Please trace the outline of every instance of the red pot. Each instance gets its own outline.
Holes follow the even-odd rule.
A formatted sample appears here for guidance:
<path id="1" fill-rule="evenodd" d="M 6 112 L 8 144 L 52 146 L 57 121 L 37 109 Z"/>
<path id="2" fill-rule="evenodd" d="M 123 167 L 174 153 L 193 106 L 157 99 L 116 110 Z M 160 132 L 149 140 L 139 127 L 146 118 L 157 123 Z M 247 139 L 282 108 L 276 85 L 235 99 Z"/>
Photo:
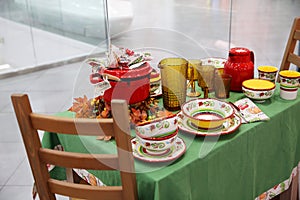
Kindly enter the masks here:
<path id="1" fill-rule="evenodd" d="M 109 79 L 110 84 L 111 88 L 105 91 L 103 97 L 106 102 L 111 102 L 112 99 L 125 99 L 129 104 L 133 104 L 144 100 L 149 97 L 150 85 L 150 75 L 152 68 L 147 61 L 146 63 L 135 69 L 121 68 L 123 69 L 117 68 L 109 68 L 102 71 L 97 74 L 92 74 L 90 78 L 91 83 L 98 83 L 103 81 L 102 77 L 103 73 L 109 75 L 107 76 L 116 77 L 112 79 L 119 79 L 119 81 Z"/>

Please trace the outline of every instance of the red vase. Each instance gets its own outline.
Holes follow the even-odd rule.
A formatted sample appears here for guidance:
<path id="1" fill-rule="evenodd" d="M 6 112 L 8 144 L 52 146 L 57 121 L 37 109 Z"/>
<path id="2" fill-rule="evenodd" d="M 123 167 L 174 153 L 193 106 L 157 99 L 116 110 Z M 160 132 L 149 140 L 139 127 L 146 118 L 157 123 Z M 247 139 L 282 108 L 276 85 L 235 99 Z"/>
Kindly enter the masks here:
<path id="1" fill-rule="evenodd" d="M 228 58 L 225 64 L 224 65 L 224 73 L 232 75 L 232 79 L 230 89 L 231 91 L 240 92 L 242 91 L 242 82 L 246 80 L 254 78 L 254 53 L 248 49 L 247 48 L 235 47 L 237 48 L 232 48 L 230 49 Z"/>

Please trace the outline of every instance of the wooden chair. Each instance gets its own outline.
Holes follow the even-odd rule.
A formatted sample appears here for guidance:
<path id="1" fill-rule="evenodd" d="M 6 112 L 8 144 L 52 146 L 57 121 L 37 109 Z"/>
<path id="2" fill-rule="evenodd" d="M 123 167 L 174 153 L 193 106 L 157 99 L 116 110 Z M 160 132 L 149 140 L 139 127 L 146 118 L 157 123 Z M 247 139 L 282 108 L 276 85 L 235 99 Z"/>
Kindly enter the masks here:
<path id="1" fill-rule="evenodd" d="M 291 63 L 295 65 L 300 69 L 300 56 L 295 54 L 295 49 L 297 41 L 300 41 L 300 17 L 296 17 L 294 20 L 289 37 L 287 43 L 284 54 L 279 71 L 286 70 L 287 70 L 291 67 L 290 66 Z M 279 81 L 279 78 L 276 80 Z"/>
<path id="2" fill-rule="evenodd" d="M 133 200 L 138 198 L 137 192 L 136 179 L 134 168 L 134 159 L 132 153 L 131 138 L 130 133 L 128 109 L 127 104 L 124 100 L 113 100 L 112 105 L 113 119 L 92 119 L 72 118 L 51 116 L 32 112 L 30 102 L 26 94 L 13 94 L 11 97 L 17 119 L 32 171 L 36 184 L 39 196 L 41 200 L 48 200 L 56 199 L 54 194 L 58 194 L 75 198 L 86 199 L 99 199 L 103 200 L 108 199 L 120 199 Z M 77 135 L 82 135 L 97 136 L 101 135 L 114 136 L 116 141 L 117 151 L 117 155 L 103 154 L 88 154 L 60 151 L 42 148 L 37 130 L 49 131 L 51 132 Z M 122 186 L 103 186 L 103 187 L 80 184 L 57 180 L 50 178 L 46 164 L 51 164 L 68 168 L 73 168 L 99 170 L 116 170 L 120 171 Z"/>

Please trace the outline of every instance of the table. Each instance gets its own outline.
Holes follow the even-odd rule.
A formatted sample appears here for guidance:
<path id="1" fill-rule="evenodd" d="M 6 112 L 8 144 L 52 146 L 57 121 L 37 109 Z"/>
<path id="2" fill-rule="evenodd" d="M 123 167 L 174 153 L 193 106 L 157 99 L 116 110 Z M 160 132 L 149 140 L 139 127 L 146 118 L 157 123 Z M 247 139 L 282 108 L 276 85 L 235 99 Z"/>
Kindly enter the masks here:
<path id="1" fill-rule="evenodd" d="M 180 199 L 178 200 L 197 199 L 213 200 L 222 199 L 240 200 L 255 199 L 258 195 L 289 178 L 293 168 L 297 165 L 300 160 L 300 123 L 299 119 L 300 109 L 300 93 L 298 93 L 298 99 L 291 101 L 284 100 L 279 97 L 279 85 L 277 85 L 274 96 L 269 100 L 263 103 L 257 104 L 262 111 L 269 116 L 271 120 L 246 124 L 242 124 L 237 131 L 231 134 L 218 137 L 200 137 L 181 132 L 178 135 L 185 141 L 187 148 L 185 154 L 174 162 L 166 166 L 165 163 L 148 163 L 136 160 L 135 165 L 139 198 L 145 200 L 152 199 L 159 200 Z M 114 140 L 107 142 L 96 140 L 95 137 L 83 137 L 64 135 L 57 137 L 56 133 L 51 133 L 45 132 L 42 143 L 45 147 L 50 148 L 59 143 L 68 151 L 87 152 L 95 153 L 116 152 Z M 105 184 L 110 185 L 120 184 L 120 179 L 118 173 L 90 171 L 96 176 L 100 178 Z M 231 97 L 227 101 L 236 101 L 241 98 L 246 97 L 241 93 L 231 93 Z M 63 112 L 58 115 L 71 117 L 74 114 L 70 112 Z M 58 170 L 54 170 L 51 176 L 59 175 Z"/>

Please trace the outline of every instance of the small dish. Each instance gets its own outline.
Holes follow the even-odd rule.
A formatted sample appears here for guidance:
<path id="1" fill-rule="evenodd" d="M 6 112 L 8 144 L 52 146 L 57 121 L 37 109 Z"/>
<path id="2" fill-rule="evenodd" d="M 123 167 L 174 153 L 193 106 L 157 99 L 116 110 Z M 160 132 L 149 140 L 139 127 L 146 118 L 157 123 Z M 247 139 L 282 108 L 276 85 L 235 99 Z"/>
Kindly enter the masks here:
<path id="1" fill-rule="evenodd" d="M 180 112 L 178 115 L 178 123 L 179 129 L 185 132 L 196 135 L 205 136 L 214 136 L 230 134 L 236 131 L 240 126 L 242 121 L 241 122 L 241 118 L 236 115 L 228 122 L 230 123 L 224 123 L 223 127 L 219 129 L 215 130 L 212 130 L 200 129 L 196 127 L 191 123 L 190 119 L 186 117 Z"/>
<path id="2" fill-rule="evenodd" d="M 233 108 L 229 103 L 215 99 L 203 98 L 205 99 L 195 99 L 187 102 L 182 105 L 182 112 L 186 117 L 190 119 L 191 123 L 192 123 L 197 127 L 201 129 L 217 129 L 222 127 L 224 122 L 233 116 L 234 112 Z"/>
<path id="3" fill-rule="evenodd" d="M 180 157 L 184 154 L 186 150 L 186 146 L 183 140 L 179 137 L 177 137 L 175 142 L 173 146 L 170 148 L 164 151 L 155 152 L 153 151 L 149 151 L 142 146 L 136 138 L 134 138 L 131 140 L 133 152 L 133 156 L 138 159 L 143 161 L 150 162 L 166 162 L 174 160 Z"/>
<path id="4" fill-rule="evenodd" d="M 245 95 L 246 96 L 254 101 L 259 102 L 263 102 L 267 99 L 271 98 L 273 96 L 275 89 L 276 85 L 272 82 L 267 80 L 257 79 L 250 79 L 242 82 L 242 90 Z"/>

